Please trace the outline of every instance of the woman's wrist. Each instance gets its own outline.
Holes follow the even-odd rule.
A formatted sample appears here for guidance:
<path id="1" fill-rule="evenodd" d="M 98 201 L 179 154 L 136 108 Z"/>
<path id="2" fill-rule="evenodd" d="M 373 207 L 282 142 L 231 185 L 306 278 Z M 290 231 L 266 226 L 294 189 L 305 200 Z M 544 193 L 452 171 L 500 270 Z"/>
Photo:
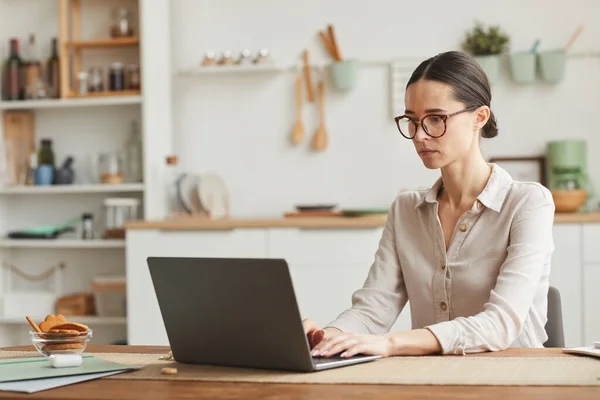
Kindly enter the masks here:
<path id="1" fill-rule="evenodd" d="M 323 329 L 323 330 L 325 334 L 325 338 L 328 338 L 336 336 L 342 333 L 343 332 L 339 329 L 334 327 L 327 327 Z"/>
<path id="2" fill-rule="evenodd" d="M 390 342 L 391 351 L 390 352 L 390 356 L 411 356 L 441 353 L 442 349 L 440 343 L 432 332 L 427 329 L 416 329 L 416 330 L 388 333 L 383 336 Z"/>

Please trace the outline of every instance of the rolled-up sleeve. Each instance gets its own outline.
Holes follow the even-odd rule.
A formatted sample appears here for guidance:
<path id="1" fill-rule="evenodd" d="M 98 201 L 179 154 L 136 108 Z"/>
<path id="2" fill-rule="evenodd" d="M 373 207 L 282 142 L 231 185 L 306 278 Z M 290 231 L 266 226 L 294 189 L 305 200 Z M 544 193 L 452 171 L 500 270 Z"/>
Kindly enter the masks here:
<path id="1" fill-rule="evenodd" d="M 395 223 L 398 223 L 396 205 L 398 198 L 392 206 L 389 212 L 374 260 L 371 266 L 363 287 L 354 292 L 352 296 L 352 306 L 341 314 L 327 326 L 337 328 L 345 332 L 366 333 L 376 334 L 388 332 L 391 328 L 405 305 L 408 298 L 396 245 Z"/>
<path id="2" fill-rule="evenodd" d="M 547 189 L 534 185 L 523 200 L 520 208 L 516 211 L 511 225 L 506 259 L 501 266 L 497 280 L 488 300 L 483 307 L 483 311 L 470 317 L 461 317 L 427 326 L 440 342 L 444 354 L 461 354 L 488 351 L 497 351 L 506 349 L 521 334 L 536 291 L 544 274 L 549 270 L 551 258 L 554 247 L 552 232 L 555 207 L 550 193 Z"/>

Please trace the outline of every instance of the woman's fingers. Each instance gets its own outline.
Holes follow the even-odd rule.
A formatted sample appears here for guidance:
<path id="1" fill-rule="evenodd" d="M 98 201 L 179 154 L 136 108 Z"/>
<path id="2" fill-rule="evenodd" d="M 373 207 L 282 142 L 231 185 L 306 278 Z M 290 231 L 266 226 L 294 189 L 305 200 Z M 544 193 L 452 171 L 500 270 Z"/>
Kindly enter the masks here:
<path id="1" fill-rule="evenodd" d="M 315 349 L 312 354 L 316 356 L 321 356 L 328 357 L 339 353 L 343 351 L 356 344 L 359 340 L 354 336 L 340 335 L 325 341 L 321 342 Z"/>
<path id="2" fill-rule="evenodd" d="M 349 348 L 344 352 L 341 355 L 341 357 L 348 358 L 354 356 L 358 354 L 368 354 L 368 344 L 364 343 L 359 343 Z"/>

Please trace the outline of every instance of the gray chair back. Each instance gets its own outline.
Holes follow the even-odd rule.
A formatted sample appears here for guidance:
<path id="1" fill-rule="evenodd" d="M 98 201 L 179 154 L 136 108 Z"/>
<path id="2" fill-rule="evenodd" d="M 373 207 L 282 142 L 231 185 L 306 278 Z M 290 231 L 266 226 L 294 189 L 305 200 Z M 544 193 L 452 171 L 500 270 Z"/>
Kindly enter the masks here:
<path id="1" fill-rule="evenodd" d="M 550 286 L 548 293 L 548 302 L 547 321 L 545 328 L 548 338 L 543 347 L 553 347 L 564 348 L 565 346 L 562 313 L 562 307 L 560 294 L 559 290 L 554 287 Z"/>

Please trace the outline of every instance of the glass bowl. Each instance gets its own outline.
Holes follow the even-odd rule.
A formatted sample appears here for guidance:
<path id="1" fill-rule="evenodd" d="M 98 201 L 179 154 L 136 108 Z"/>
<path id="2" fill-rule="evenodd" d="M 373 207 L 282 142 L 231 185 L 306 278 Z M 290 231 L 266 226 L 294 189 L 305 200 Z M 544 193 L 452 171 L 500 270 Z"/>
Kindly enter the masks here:
<path id="1" fill-rule="evenodd" d="M 87 331 L 76 333 L 49 333 L 30 331 L 30 334 L 32 342 L 37 351 L 44 356 L 48 357 L 53 354 L 79 354 L 84 351 L 92 337 L 92 329 L 88 329 Z"/>

